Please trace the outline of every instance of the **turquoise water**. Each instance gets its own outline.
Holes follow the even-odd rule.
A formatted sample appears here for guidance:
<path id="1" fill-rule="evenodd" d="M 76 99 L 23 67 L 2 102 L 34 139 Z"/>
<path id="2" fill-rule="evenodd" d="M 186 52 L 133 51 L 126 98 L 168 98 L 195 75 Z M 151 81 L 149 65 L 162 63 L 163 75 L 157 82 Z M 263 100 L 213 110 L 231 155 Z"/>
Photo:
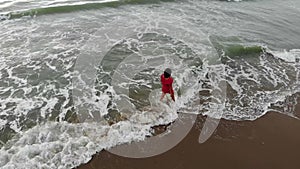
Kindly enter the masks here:
<path id="1" fill-rule="evenodd" d="M 159 96 L 159 76 L 166 67 L 171 67 L 175 81 L 174 87 L 177 93 L 176 111 L 194 114 L 203 114 L 214 117 L 235 120 L 254 120 L 261 117 L 270 109 L 297 118 L 291 108 L 287 108 L 287 104 L 295 104 L 295 97 L 299 91 L 300 25 L 300 2 L 296 0 L 228 1 L 164 1 L 152 0 L 94 1 L 59 0 L 53 1 L 27 1 L 17 0 L 0 2 L 0 130 L 1 150 L 0 167 L 27 168 L 40 167 L 59 168 L 70 168 L 87 161 L 95 151 L 132 141 L 144 139 L 149 133 L 152 125 L 173 121 L 176 115 L 165 116 L 161 121 L 158 115 L 148 116 L 156 103 L 155 98 Z M 140 135 L 129 130 L 122 134 L 131 136 L 129 140 L 118 140 L 116 135 L 102 134 L 112 130 L 117 133 L 121 131 L 108 125 L 125 119 L 129 120 L 115 125 L 139 128 Z M 221 90 L 219 84 L 226 81 L 226 90 Z M 221 101 L 219 93 L 226 92 L 226 99 Z M 202 96 L 200 91 L 210 91 L 210 96 Z M 103 133 L 98 136 L 89 136 L 89 132 Z M 80 138 L 78 142 L 71 142 L 75 138 Z M 111 142 L 112 137 L 117 141 Z M 86 125 L 85 121 L 92 122 Z"/>

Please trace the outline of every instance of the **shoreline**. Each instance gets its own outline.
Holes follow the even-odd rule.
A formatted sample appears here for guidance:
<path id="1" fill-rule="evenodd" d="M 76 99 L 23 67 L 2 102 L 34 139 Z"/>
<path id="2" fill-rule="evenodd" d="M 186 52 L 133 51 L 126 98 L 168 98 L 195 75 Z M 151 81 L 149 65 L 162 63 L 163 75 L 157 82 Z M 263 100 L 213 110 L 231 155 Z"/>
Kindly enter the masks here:
<path id="1" fill-rule="evenodd" d="M 273 112 L 269 112 L 255 121 L 232 121 L 221 119 L 220 123 L 217 129 L 209 139 L 203 144 L 198 144 L 198 137 L 204 121 L 206 117 L 199 115 L 193 127 L 187 136 L 177 145 L 170 150 L 157 156 L 140 159 L 121 157 L 104 150 L 94 155 L 90 161 L 86 164 L 82 164 L 78 169 L 92 169 L 96 168 L 115 169 L 152 169 L 156 168 L 173 169 L 197 169 L 201 168 L 208 169 L 232 169 L 236 168 L 247 169 L 270 169 L 300 169 L 300 120 L 286 115 Z M 295 115 L 300 114 L 300 98 L 298 97 L 298 102 L 295 108 Z"/>

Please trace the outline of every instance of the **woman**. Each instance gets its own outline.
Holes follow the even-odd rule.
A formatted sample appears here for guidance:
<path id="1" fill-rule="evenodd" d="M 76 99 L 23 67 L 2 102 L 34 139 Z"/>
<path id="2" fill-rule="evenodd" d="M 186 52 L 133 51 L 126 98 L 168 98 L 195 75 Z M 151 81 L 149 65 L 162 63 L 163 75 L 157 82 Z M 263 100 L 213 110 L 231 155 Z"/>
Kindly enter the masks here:
<path id="1" fill-rule="evenodd" d="M 160 100 L 161 102 L 162 100 L 167 93 L 169 93 L 170 94 L 173 101 L 175 101 L 174 92 L 172 85 L 173 81 L 173 78 L 171 76 L 171 69 L 169 68 L 167 68 L 161 76 L 162 92 L 162 94 Z"/>

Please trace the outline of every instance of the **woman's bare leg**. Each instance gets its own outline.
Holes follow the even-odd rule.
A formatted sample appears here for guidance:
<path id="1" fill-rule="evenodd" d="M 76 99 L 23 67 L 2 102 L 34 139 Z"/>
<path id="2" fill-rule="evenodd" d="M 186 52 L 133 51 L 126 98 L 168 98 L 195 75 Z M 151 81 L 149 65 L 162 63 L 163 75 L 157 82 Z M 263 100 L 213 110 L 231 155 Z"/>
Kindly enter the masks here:
<path id="1" fill-rule="evenodd" d="M 167 93 L 162 93 L 160 100 L 161 102 L 163 99 L 166 94 Z"/>

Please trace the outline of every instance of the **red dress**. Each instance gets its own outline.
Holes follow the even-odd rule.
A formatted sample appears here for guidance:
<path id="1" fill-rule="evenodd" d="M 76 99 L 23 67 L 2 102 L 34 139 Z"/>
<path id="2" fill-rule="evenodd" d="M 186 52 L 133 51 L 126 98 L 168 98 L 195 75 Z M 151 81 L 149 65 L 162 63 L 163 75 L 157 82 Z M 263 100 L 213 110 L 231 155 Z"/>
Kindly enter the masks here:
<path id="1" fill-rule="evenodd" d="M 175 101 L 174 95 L 174 91 L 172 86 L 173 80 L 173 78 L 172 77 L 166 78 L 165 79 L 164 74 L 162 74 L 161 77 L 162 91 L 163 93 L 167 93 L 171 94 L 172 99 Z"/>

